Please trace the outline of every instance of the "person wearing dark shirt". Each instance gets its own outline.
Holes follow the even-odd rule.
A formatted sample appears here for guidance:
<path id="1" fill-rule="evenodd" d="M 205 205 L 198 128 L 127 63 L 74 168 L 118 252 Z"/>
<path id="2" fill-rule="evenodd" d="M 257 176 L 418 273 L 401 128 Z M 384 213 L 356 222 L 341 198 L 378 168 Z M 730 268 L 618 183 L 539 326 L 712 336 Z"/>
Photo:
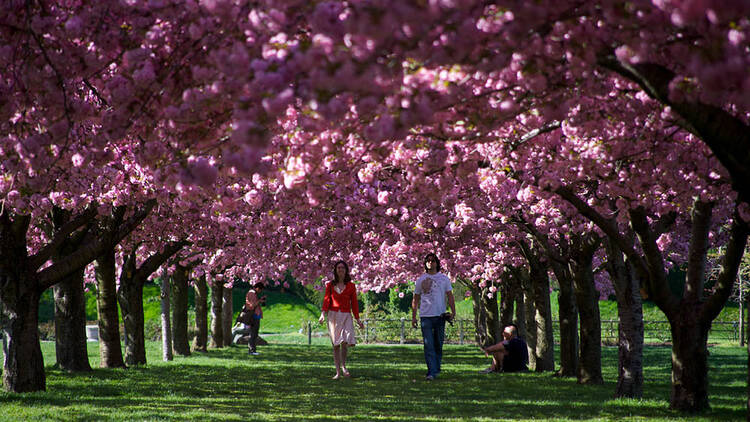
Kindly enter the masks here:
<path id="1" fill-rule="evenodd" d="M 517 332 L 517 328 L 515 324 L 510 324 L 504 328 L 503 335 L 504 340 L 498 343 L 482 349 L 486 356 L 492 355 L 492 364 L 487 369 L 480 371 L 481 373 L 502 372 L 516 372 L 527 371 L 528 357 L 528 351 L 527 346 L 524 340 L 518 337 Z"/>

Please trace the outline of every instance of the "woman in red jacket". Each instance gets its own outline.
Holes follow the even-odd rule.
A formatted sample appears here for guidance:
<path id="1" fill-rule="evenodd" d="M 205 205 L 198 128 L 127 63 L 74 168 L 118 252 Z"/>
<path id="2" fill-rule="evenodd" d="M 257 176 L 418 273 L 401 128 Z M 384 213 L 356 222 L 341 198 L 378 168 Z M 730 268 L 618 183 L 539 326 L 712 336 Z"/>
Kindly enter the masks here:
<path id="1" fill-rule="evenodd" d="M 334 274 L 333 281 L 326 283 L 322 312 L 318 322 L 323 323 L 327 315 L 329 335 L 333 346 L 334 363 L 336 368 L 336 373 L 333 379 L 338 379 L 342 376 L 349 378 L 350 374 L 346 367 L 347 347 L 356 345 L 355 334 L 352 319 L 352 312 L 360 328 L 364 329 L 364 325 L 360 322 L 356 288 L 350 277 L 348 265 L 343 261 L 338 261 L 334 266 Z"/>

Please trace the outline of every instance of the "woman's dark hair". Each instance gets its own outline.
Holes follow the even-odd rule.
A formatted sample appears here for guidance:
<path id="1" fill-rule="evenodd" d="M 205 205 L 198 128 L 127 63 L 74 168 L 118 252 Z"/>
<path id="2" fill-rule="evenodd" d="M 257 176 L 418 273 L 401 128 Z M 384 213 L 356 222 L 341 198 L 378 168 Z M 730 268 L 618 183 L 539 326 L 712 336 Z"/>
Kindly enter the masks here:
<path id="1" fill-rule="evenodd" d="M 255 289 L 259 288 L 264 289 L 265 287 L 264 283 L 262 282 L 258 282 L 253 285 L 253 289 Z"/>
<path id="2" fill-rule="evenodd" d="M 337 272 L 336 270 L 339 264 L 343 264 L 345 268 L 346 272 L 345 273 L 344 280 L 343 280 L 345 284 L 351 282 L 351 276 L 350 278 L 349 268 L 346 262 L 342 260 L 339 260 L 334 264 L 333 269 L 333 282 L 335 285 L 338 281 L 337 276 Z"/>
<path id="3" fill-rule="evenodd" d="M 440 261 L 435 253 L 429 253 L 425 256 L 424 261 L 424 268 L 427 273 L 428 269 L 427 263 L 428 259 L 433 258 L 436 262 L 436 268 L 439 273 L 441 269 L 441 266 Z"/>

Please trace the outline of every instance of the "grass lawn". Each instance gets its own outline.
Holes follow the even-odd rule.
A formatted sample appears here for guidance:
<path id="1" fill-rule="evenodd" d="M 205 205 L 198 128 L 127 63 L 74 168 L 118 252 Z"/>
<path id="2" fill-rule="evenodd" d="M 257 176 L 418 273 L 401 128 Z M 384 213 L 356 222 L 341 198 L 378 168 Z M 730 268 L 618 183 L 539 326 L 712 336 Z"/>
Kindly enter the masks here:
<path id="1" fill-rule="evenodd" d="M 216 420 L 239 421 L 270 420 L 294 421 L 299 420 L 572 420 L 683 420 L 683 415 L 668 410 L 670 348 L 650 347 L 645 350 L 645 392 L 643 400 L 614 400 L 617 349 L 604 347 L 603 362 L 606 383 L 601 386 L 578 386 L 573 379 L 560 379 L 547 374 L 477 374 L 489 362 L 472 346 L 446 346 L 441 377 L 432 383 L 423 380 L 425 369 L 421 346 L 359 345 L 351 354 L 349 366 L 354 378 L 334 381 L 330 344 L 316 341 L 312 346 L 274 343 L 260 348 L 261 356 L 247 356 L 245 347 L 230 347 L 162 363 L 158 342 L 148 342 L 148 366 L 124 370 L 96 369 L 90 374 L 71 374 L 52 368 L 49 364 L 54 362 L 54 343 L 44 342 L 42 347 L 47 365 L 47 392 L 22 394 L 0 393 L 0 420 Z M 740 347 L 711 347 L 710 366 L 710 412 L 689 419 L 700 421 L 745 420 L 747 352 Z M 98 346 L 90 342 L 89 350 L 92 366 L 98 366 Z M 271 342 L 292 340 L 293 335 L 266 337 Z"/>

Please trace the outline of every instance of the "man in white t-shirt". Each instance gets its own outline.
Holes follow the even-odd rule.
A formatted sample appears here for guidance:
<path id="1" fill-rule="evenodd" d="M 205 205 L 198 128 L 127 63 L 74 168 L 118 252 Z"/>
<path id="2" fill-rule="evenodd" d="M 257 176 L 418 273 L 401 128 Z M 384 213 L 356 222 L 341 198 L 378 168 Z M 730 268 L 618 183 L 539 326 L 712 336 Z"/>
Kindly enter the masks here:
<path id="1" fill-rule="evenodd" d="M 423 337 L 425 359 L 428 370 L 426 380 L 434 380 L 440 372 L 445 326 L 445 320 L 443 316 L 446 310 L 446 298 L 451 311 L 448 318 L 452 318 L 455 313 L 455 305 L 451 283 L 448 277 L 440 272 L 440 263 L 437 256 L 432 252 L 425 256 L 424 265 L 426 273 L 419 277 L 416 281 L 412 304 L 412 327 L 417 328 L 416 312 L 419 307 L 421 329 Z"/>

